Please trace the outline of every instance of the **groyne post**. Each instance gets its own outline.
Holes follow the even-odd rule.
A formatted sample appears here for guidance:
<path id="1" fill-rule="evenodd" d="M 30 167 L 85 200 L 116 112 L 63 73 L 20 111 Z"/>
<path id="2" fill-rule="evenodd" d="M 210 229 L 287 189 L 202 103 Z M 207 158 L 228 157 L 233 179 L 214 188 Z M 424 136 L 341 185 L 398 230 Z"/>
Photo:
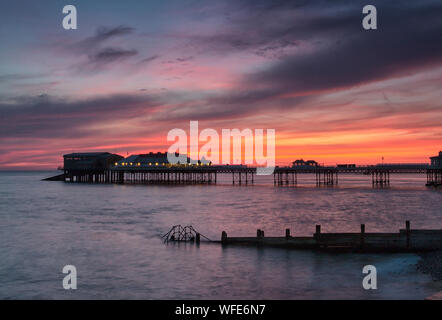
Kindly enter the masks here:
<path id="1" fill-rule="evenodd" d="M 410 235 L 411 231 L 410 226 L 410 221 L 407 220 L 406 223 L 406 247 L 407 249 L 410 248 Z"/>
<path id="2" fill-rule="evenodd" d="M 316 225 L 316 230 L 315 234 L 320 234 L 321 232 L 321 225 Z"/>
<path id="3" fill-rule="evenodd" d="M 321 247 L 320 243 L 319 238 L 321 231 L 321 225 L 316 225 L 315 234 L 314 233 L 313 237 L 316 241 L 316 245 L 318 248 Z"/>
<path id="4" fill-rule="evenodd" d="M 221 239 L 222 243 L 225 243 L 227 240 L 227 233 L 224 231 L 222 231 Z"/>
<path id="5" fill-rule="evenodd" d="M 285 235 L 286 239 L 289 239 L 291 237 L 290 234 L 290 229 L 287 228 L 285 231 Z"/>
<path id="6" fill-rule="evenodd" d="M 363 248 L 364 248 L 365 242 L 365 224 L 361 224 L 361 230 L 360 243 L 360 247 Z"/>

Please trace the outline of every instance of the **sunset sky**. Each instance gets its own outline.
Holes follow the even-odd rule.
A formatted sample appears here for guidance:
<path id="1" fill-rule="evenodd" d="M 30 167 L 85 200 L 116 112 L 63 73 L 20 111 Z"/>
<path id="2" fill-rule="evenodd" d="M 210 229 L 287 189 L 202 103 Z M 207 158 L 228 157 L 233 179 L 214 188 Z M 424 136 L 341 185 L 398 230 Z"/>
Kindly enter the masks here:
<path id="1" fill-rule="evenodd" d="M 153 151 L 166 151 L 171 143 L 166 141 L 168 131 L 174 128 L 189 130 L 189 120 L 198 120 L 200 128 L 276 129 L 276 164 L 285 165 L 298 158 L 313 159 L 325 164 L 348 163 L 360 164 L 386 162 L 426 162 L 442 148 L 442 4 L 440 0 L 386 1 L 335 0 L 331 1 L 262 1 L 256 0 L 176 1 L 29 1 L 17 0 L 0 2 L 0 169 L 52 169 L 61 164 L 63 153 L 86 151 L 109 151 L 123 155 Z M 378 11 L 378 30 L 367 31 L 362 28 L 362 6 L 374 4 Z M 62 29 L 62 7 L 68 4 L 74 4 L 78 11 L 78 30 Z"/>

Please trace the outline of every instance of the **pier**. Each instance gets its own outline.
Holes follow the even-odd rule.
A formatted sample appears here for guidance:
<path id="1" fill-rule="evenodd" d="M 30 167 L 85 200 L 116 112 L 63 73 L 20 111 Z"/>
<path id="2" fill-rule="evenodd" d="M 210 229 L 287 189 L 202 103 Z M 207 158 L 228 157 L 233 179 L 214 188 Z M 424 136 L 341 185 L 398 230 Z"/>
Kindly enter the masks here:
<path id="1" fill-rule="evenodd" d="M 47 179 L 69 182 L 96 183 L 143 184 L 217 184 L 219 174 L 230 174 L 232 184 L 244 185 L 254 184 L 256 177 L 256 168 L 252 167 L 238 168 L 228 168 L 228 166 L 221 166 L 155 167 L 143 167 L 111 167 L 107 169 L 87 169 L 81 170 L 63 169 L 64 173 Z M 351 169 L 343 169 L 335 167 L 318 167 L 305 169 L 301 168 L 284 168 L 275 167 L 273 174 L 273 182 L 275 186 L 292 185 L 297 185 L 299 175 L 310 175 L 317 186 L 331 186 L 339 184 L 339 175 L 358 174 L 370 177 L 372 186 L 390 186 L 390 176 L 396 174 L 427 174 L 427 186 L 442 186 L 442 169 L 436 169 L 428 167 L 403 168 L 399 167 L 383 168 L 379 166 L 365 166 Z"/>
<path id="2" fill-rule="evenodd" d="M 189 158 L 187 163 L 181 164 L 168 164 L 167 153 L 153 153 L 131 156 L 124 158 L 118 155 L 103 152 L 101 153 L 76 153 L 64 155 L 63 174 L 45 179 L 45 180 L 81 183 L 103 183 L 138 184 L 217 184 L 219 174 L 230 175 L 232 185 L 250 185 L 255 183 L 258 168 L 241 165 L 213 165 L 209 163 L 191 162 Z M 440 160 L 442 153 L 435 157 L 431 157 L 431 164 L 383 164 L 359 166 L 353 165 L 319 166 L 316 162 L 312 161 L 316 165 L 294 165 L 290 167 L 273 167 L 273 185 L 278 186 L 296 186 L 300 175 L 308 176 L 318 186 L 333 186 L 338 184 L 342 176 L 350 174 L 367 176 L 371 178 L 371 185 L 378 187 L 390 186 L 390 176 L 397 174 L 426 174 L 427 180 L 426 186 L 442 186 L 442 164 Z"/>
<path id="3" fill-rule="evenodd" d="M 166 167 L 143 167 L 111 167 L 107 169 L 90 169 L 80 170 L 64 169 L 64 173 L 46 180 L 59 180 L 67 182 L 139 184 L 216 184 L 218 174 L 231 174 L 231 184 L 254 184 L 257 169 L 253 167 L 237 168 L 228 168 L 228 166 L 196 166 L 180 167 L 176 166 Z M 359 174 L 371 177 L 371 185 L 390 185 L 390 174 L 427 174 L 427 186 L 435 186 L 442 185 L 442 169 L 435 169 L 418 167 L 413 170 L 409 168 L 405 169 L 399 168 L 384 168 L 376 166 L 365 166 L 352 169 L 342 169 L 334 167 L 318 167 L 306 169 L 288 167 L 284 168 L 275 167 L 273 174 L 273 185 L 298 185 L 298 175 L 310 175 L 315 184 L 329 186 L 338 185 L 339 175 L 352 174 Z"/>

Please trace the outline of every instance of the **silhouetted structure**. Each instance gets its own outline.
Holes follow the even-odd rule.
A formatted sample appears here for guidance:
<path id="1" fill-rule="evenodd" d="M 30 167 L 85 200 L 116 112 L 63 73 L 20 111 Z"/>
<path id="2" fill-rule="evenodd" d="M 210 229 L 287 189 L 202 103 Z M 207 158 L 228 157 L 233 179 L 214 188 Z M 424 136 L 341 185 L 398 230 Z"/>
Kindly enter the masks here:
<path id="1" fill-rule="evenodd" d="M 431 162 L 431 166 L 434 167 L 438 168 L 442 168 L 442 151 L 440 151 L 438 156 L 436 156 L 430 157 Z"/>
<path id="2" fill-rule="evenodd" d="M 430 167 L 427 172 L 427 186 L 441 186 L 442 184 L 442 151 L 440 151 L 438 156 L 436 156 L 430 157 L 431 163 Z"/>
<path id="3" fill-rule="evenodd" d="M 168 162 L 167 153 L 153 153 L 132 155 L 124 159 L 120 156 L 106 152 L 98 153 L 75 153 L 64 155 L 64 173 L 43 180 L 73 182 L 104 183 L 137 183 L 148 184 L 152 183 L 177 184 L 189 184 L 202 183 L 206 184 L 217 183 L 217 174 L 232 174 L 232 184 L 254 183 L 254 177 L 257 173 L 257 168 L 240 165 L 217 165 L 213 166 L 209 163 L 200 161 L 193 163 L 188 157 L 184 158 L 186 163 L 180 164 L 172 164 Z M 342 164 L 335 166 L 321 166 L 314 160 L 305 161 L 301 159 L 294 161 L 292 167 L 278 167 L 272 168 L 274 185 L 297 185 L 299 174 L 307 174 L 315 176 L 316 185 L 338 185 L 338 174 L 354 174 L 371 175 L 373 186 L 388 186 L 390 182 L 390 174 L 427 174 L 427 186 L 442 186 L 442 151 L 439 156 L 431 157 L 432 167 L 428 164 L 416 164 L 408 163 L 367 165 L 359 166 L 352 164 Z"/>
<path id="4" fill-rule="evenodd" d="M 156 167 L 167 166 L 170 164 L 168 158 L 168 153 L 166 152 L 163 153 L 159 152 L 155 153 L 151 152 L 146 154 L 132 155 L 121 160 L 115 166 L 137 167 L 141 167 L 152 166 Z M 189 164 L 191 159 L 187 157 L 184 162 L 178 164 Z M 179 156 L 179 154 L 175 154 L 175 156 Z"/>
<path id="5" fill-rule="evenodd" d="M 108 152 L 91 152 L 89 153 L 75 153 L 67 154 L 63 156 L 64 160 L 64 165 L 63 169 L 71 171 L 76 170 L 101 170 L 108 169 L 112 166 L 118 161 L 124 157 L 116 154 L 112 154 Z"/>
<path id="6" fill-rule="evenodd" d="M 356 164 L 337 164 L 337 168 L 355 168 L 356 166 Z"/>
<path id="7" fill-rule="evenodd" d="M 305 161 L 302 159 L 297 159 L 299 160 L 295 160 L 292 164 L 294 166 L 311 166 L 315 167 L 319 166 L 317 162 L 313 160 L 309 160 Z"/>

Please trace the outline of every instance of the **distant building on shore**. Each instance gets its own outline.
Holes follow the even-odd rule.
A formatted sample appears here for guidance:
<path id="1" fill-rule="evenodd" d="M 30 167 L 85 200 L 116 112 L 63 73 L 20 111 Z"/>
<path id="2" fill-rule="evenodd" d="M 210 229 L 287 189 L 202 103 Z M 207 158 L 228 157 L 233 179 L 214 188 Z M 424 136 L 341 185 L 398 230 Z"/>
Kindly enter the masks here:
<path id="1" fill-rule="evenodd" d="M 292 164 L 293 167 L 303 166 L 316 167 L 320 165 L 315 161 L 313 160 L 309 160 L 305 161 L 302 159 L 297 159 L 299 160 L 295 160 Z"/>
<path id="2" fill-rule="evenodd" d="M 430 157 L 431 162 L 431 166 L 434 167 L 442 168 L 442 151 L 440 151 L 438 156 L 436 156 Z"/>
<path id="3" fill-rule="evenodd" d="M 124 157 L 116 154 L 112 154 L 108 152 L 85 152 L 83 153 L 72 153 L 63 155 L 64 163 L 63 170 L 101 170 L 108 169 Z"/>

